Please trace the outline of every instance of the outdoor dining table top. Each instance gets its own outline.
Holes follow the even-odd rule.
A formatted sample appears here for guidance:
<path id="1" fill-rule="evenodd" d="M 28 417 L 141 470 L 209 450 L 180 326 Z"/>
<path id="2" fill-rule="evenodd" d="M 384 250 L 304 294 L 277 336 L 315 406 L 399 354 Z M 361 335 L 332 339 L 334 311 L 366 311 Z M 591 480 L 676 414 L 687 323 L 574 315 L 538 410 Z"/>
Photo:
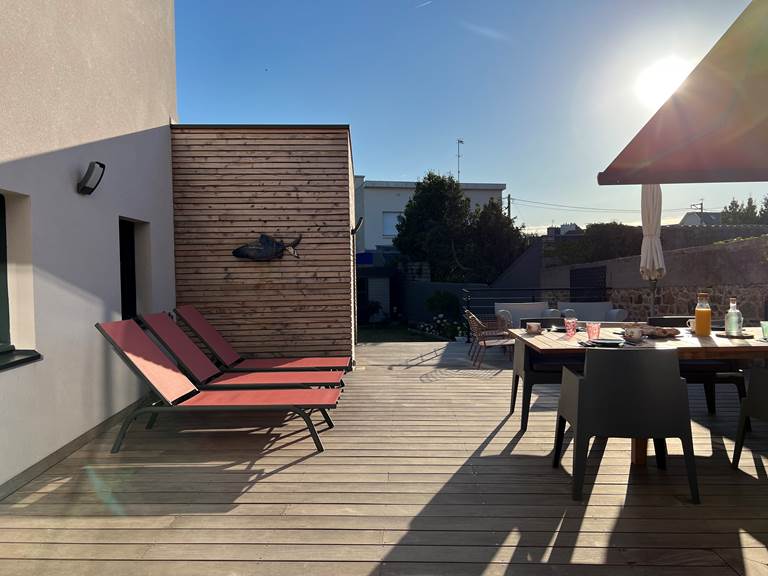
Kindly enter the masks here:
<path id="1" fill-rule="evenodd" d="M 761 340 L 762 334 L 760 328 L 745 328 L 744 332 L 753 335 L 752 339 L 717 337 L 714 330 L 710 337 L 698 337 L 692 334 L 686 329 L 681 329 L 680 336 L 673 338 L 647 338 L 640 344 L 631 346 L 635 349 L 677 349 L 679 358 L 685 360 L 746 359 L 768 357 L 768 342 Z M 589 340 L 585 332 L 578 332 L 570 338 L 565 332 L 545 331 L 537 335 L 530 335 L 523 329 L 513 329 L 509 330 L 511 337 L 521 339 L 530 348 L 541 354 L 583 353 L 587 348 L 578 343 Z M 600 339 L 622 339 L 618 333 L 622 328 L 614 326 L 601 328 Z"/>

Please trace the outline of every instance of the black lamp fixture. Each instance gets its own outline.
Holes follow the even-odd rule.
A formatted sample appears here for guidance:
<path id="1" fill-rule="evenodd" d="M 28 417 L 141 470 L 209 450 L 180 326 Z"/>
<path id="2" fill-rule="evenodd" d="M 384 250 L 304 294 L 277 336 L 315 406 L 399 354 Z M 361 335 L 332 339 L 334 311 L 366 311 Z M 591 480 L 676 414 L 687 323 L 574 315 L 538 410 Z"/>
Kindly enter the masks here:
<path id="1" fill-rule="evenodd" d="M 105 171 L 105 164 L 97 161 L 93 161 L 89 163 L 86 173 L 77 185 L 77 191 L 79 194 L 88 195 L 92 194 L 99 185 Z"/>

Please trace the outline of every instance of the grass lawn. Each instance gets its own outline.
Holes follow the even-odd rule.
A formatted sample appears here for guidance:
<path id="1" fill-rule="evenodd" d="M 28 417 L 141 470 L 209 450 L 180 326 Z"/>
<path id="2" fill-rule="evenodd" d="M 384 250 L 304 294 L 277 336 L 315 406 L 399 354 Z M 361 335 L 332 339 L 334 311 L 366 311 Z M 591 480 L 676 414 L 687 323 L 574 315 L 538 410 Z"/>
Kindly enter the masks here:
<path id="1" fill-rule="evenodd" d="M 362 326 L 358 328 L 358 342 L 409 342 L 440 341 L 440 339 L 410 331 L 406 326 Z"/>

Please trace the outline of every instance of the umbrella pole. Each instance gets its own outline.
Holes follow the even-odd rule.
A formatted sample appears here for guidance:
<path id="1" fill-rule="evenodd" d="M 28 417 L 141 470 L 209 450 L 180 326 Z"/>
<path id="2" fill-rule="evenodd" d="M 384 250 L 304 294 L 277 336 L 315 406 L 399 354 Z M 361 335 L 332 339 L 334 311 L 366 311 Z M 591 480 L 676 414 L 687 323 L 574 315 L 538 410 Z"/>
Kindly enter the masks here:
<path id="1" fill-rule="evenodd" d="M 657 279 L 652 279 L 654 280 L 650 280 L 651 295 L 650 304 L 650 316 L 655 316 L 655 298 L 657 283 Z"/>

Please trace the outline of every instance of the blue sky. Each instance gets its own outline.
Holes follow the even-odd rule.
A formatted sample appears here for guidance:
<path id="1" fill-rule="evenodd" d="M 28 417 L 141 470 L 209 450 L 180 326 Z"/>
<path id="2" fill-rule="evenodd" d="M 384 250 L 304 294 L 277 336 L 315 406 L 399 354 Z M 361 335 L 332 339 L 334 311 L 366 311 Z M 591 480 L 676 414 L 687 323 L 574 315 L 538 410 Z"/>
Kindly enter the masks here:
<path id="1" fill-rule="evenodd" d="M 456 173 L 456 137 L 463 137 L 462 181 L 504 182 L 514 198 L 599 208 L 600 212 L 544 209 L 517 203 L 512 214 L 532 229 L 567 221 L 639 221 L 639 195 L 639 187 L 597 187 L 596 177 L 656 110 L 637 97 L 637 77 L 657 61 L 673 57 L 691 67 L 701 59 L 749 2 L 745 0 L 541 0 L 526 2 L 499 0 L 176 0 L 177 77 L 179 121 L 189 123 L 350 123 L 356 171 L 370 179 L 419 179 L 428 170 Z M 665 185 L 665 221 L 677 221 L 683 208 L 703 197 L 707 208 L 719 209 L 733 197 L 761 196 L 768 191 L 766 184 Z"/>

